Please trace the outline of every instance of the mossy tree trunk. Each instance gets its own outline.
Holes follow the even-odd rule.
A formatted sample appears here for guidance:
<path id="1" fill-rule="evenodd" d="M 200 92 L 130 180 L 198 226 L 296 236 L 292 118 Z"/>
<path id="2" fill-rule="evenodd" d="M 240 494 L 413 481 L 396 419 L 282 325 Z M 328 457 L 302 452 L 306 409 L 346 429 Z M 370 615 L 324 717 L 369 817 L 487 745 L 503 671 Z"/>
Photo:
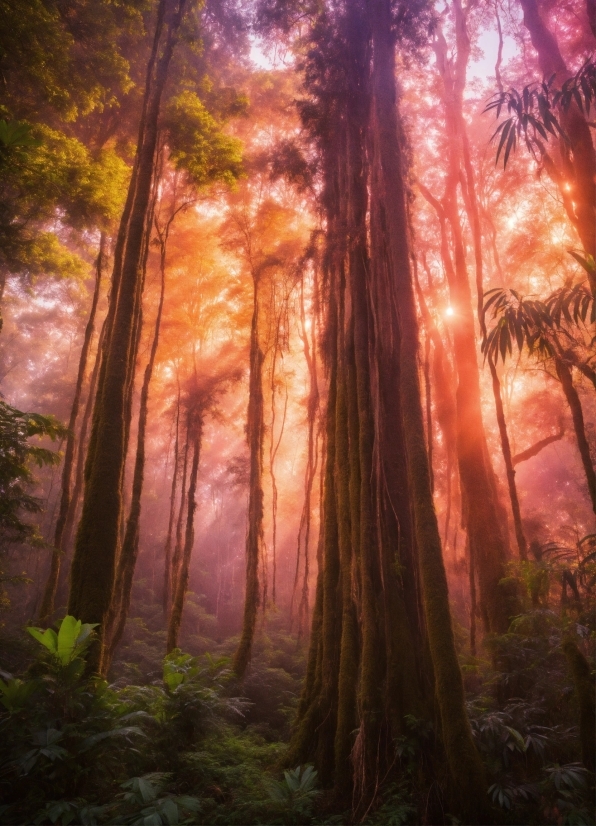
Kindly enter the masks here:
<path id="1" fill-rule="evenodd" d="M 307 404 L 307 456 L 304 487 L 304 501 L 300 521 L 298 534 L 296 566 L 290 613 L 290 625 L 292 621 L 292 611 L 299 581 L 301 549 L 304 552 L 302 587 L 298 605 L 297 632 L 300 639 L 305 626 L 308 629 L 309 615 L 309 590 L 311 529 L 313 488 L 317 474 L 319 458 L 319 435 L 317 427 L 320 397 L 318 378 L 317 340 L 318 276 L 315 254 L 313 256 L 313 274 L 312 311 L 310 337 L 307 325 L 305 307 L 305 286 L 303 277 L 300 287 L 300 332 L 309 379 L 309 392 Z"/>
<path id="2" fill-rule="evenodd" d="M 262 481 L 263 463 L 264 415 L 263 380 L 263 369 L 264 355 L 261 347 L 259 333 L 259 274 L 253 271 L 253 313 L 251 322 L 249 396 L 247 423 L 247 435 L 250 457 L 248 517 L 246 544 L 246 571 L 243 622 L 240 641 L 233 660 L 233 671 L 239 679 L 243 678 L 250 661 L 260 599 L 258 570 L 263 538 L 264 495 Z"/>
<path id="3" fill-rule="evenodd" d="M 144 480 L 145 458 L 145 445 L 148 413 L 149 391 L 159 343 L 159 338 L 165 294 L 166 258 L 168 236 L 170 223 L 159 236 L 160 250 L 160 293 L 149 357 L 145 370 L 140 397 L 136 454 L 132 485 L 131 501 L 121 550 L 119 555 L 114 587 L 114 593 L 107 620 L 107 628 L 108 642 L 104 649 L 104 660 L 102 664 L 102 672 L 107 673 L 115 650 L 123 634 L 129 610 L 134 572 L 138 555 L 140 530 L 141 500 Z"/>
<path id="4" fill-rule="evenodd" d="M 99 623 L 98 641 L 93 647 L 88 662 L 91 672 L 100 668 L 105 637 L 105 623 L 112 599 L 117 560 L 122 504 L 122 486 L 126 455 L 130 390 L 134 373 L 134 358 L 137 341 L 142 281 L 157 147 L 158 123 L 161 100 L 186 0 L 160 0 L 153 49 L 148 69 L 143 111 L 139 132 L 135 169 L 131 183 L 135 193 L 129 198 L 130 212 L 126 226 L 117 294 L 113 294 L 114 310 L 104 357 L 105 364 L 94 408 L 94 428 L 87 463 L 84 499 L 73 561 L 68 612 L 86 622 Z"/>
<path id="5" fill-rule="evenodd" d="M 408 476 L 420 565 L 425 618 L 436 685 L 435 689 L 448 768 L 453 782 L 451 797 L 468 822 L 486 822 L 488 807 L 483 766 L 474 745 L 465 707 L 465 698 L 451 621 L 447 584 L 437 521 L 433 503 L 429 463 L 426 447 L 418 368 L 418 331 L 408 245 L 406 206 L 397 116 L 394 45 L 391 33 L 390 0 L 372 0 L 374 64 L 373 80 L 374 98 L 374 123 L 380 183 L 378 190 L 384 217 L 394 295 L 398 306 L 400 334 L 400 388 L 403 399 L 402 414 L 405 437 Z"/>
<path id="6" fill-rule="evenodd" d="M 399 382 L 401 363 L 397 306 L 393 295 L 388 230 L 378 192 L 383 180 L 381 166 L 370 163 L 378 148 L 370 117 L 373 94 L 370 5 L 355 1 L 327 30 L 322 24 L 318 34 L 337 73 L 334 94 L 318 97 L 319 116 L 326 129 L 314 132 L 324 159 L 324 203 L 327 223 L 323 281 L 329 296 L 324 351 L 329 380 L 321 553 L 306 684 L 287 762 L 314 759 L 323 781 L 332 784 L 339 799 L 352 792 L 354 808 L 363 816 L 395 759 L 392 740 L 405 731 L 405 715 L 433 718 L 432 668 L 421 601 L 420 574 L 403 424 L 404 408 Z"/>
<path id="7" fill-rule="evenodd" d="M 433 505 L 418 370 L 418 332 L 409 262 L 408 235 L 396 105 L 394 43 L 389 0 L 354 1 L 329 23 L 322 17 L 314 34 L 318 41 L 306 73 L 318 108 L 310 123 L 323 158 L 324 185 L 322 199 L 326 214 L 326 249 L 323 281 L 329 296 L 324 350 L 329 381 L 321 552 L 306 683 L 287 760 L 293 763 L 313 758 L 323 779 L 343 802 L 350 791 L 355 811 L 362 817 L 395 764 L 394 739 L 406 731 L 406 714 L 435 722 L 435 691 L 438 704 L 440 727 L 452 781 L 448 797 L 471 822 L 487 822 L 484 774 L 465 712 L 463 683 L 456 654 L 438 526 Z M 335 71 L 323 81 L 332 87 L 328 95 L 317 71 L 316 55 L 320 49 Z M 437 814 L 432 800 L 421 816 L 429 821 Z M 423 771 L 430 772 L 441 751 L 439 747 Z"/>
<path id="8" fill-rule="evenodd" d="M 89 316 L 85 330 L 73 400 L 69 421 L 67 441 L 61 483 L 60 503 L 55 529 L 50 571 L 45 588 L 39 613 L 39 622 L 48 623 L 53 613 L 62 560 L 65 549 L 65 530 L 72 498 L 72 477 L 75 466 L 75 452 L 77 447 L 76 430 L 80 404 L 94 330 L 106 252 L 106 235 L 102 231 L 95 267 L 95 284 Z M 78 449 L 81 454 L 84 449 L 84 434 L 81 435 L 83 441 L 79 441 Z"/>
<path id="9" fill-rule="evenodd" d="M 59 581 L 56 596 L 56 601 L 66 601 L 68 593 L 67 585 L 70 565 L 63 564 L 68 560 L 67 556 L 72 550 L 72 540 L 73 532 L 80 509 L 84 482 L 84 471 L 89 440 L 88 435 L 100 369 L 103 345 L 107 328 L 106 319 L 104 319 L 98 341 L 94 364 L 90 380 L 88 394 L 78 439 L 78 444 L 74 484 L 67 514 L 62 541 L 65 556 L 60 567 Z"/>

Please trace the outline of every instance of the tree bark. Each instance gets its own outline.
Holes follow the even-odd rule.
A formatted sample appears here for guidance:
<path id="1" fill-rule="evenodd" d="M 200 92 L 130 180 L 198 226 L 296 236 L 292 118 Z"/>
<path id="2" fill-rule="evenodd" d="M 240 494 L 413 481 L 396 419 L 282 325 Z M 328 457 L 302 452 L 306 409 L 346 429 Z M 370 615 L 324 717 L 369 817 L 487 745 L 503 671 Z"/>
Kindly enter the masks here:
<path id="1" fill-rule="evenodd" d="M 383 190 L 400 325 L 400 385 L 404 401 L 402 412 L 406 437 L 408 475 L 410 482 L 417 543 L 419 553 L 426 624 L 436 683 L 435 687 L 448 766 L 454 785 L 453 792 L 459 808 L 470 822 L 487 822 L 486 782 L 482 763 L 474 745 L 469 722 L 466 715 L 463 682 L 456 651 L 449 605 L 448 590 L 438 525 L 434 509 L 425 436 L 418 367 L 419 336 L 408 246 L 406 206 L 398 130 L 394 48 L 392 43 L 389 0 L 372 0 L 373 18 L 375 121 L 384 186 Z"/>
<path id="2" fill-rule="evenodd" d="M 528 460 L 539 454 L 547 446 L 563 438 L 564 434 L 564 430 L 561 428 L 559 432 L 540 440 L 529 448 L 519 453 L 512 457 L 512 463 L 514 467 L 518 464 Z"/>
<path id="3" fill-rule="evenodd" d="M 517 600 L 509 585 L 504 583 L 507 552 L 506 526 L 501 521 L 481 410 L 479 373 L 471 289 L 468 276 L 457 194 L 461 179 L 463 96 L 470 45 L 460 1 L 455 2 L 457 50 L 454 64 L 449 60 L 446 41 L 439 29 L 435 43 L 438 70 L 443 81 L 444 108 L 448 145 L 449 167 L 445 185 L 445 194 L 440 208 L 443 231 L 446 223 L 450 229 L 453 249 L 453 263 L 447 249 L 443 250 L 450 293 L 450 302 L 453 309 L 452 326 L 455 360 L 458 380 L 456 393 L 458 462 L 463 495 L 466 501 L 466 527 L 475 555 L 480 593 L 480 602 L 485 629 L 489 632 L 505 633 L 509 626 L 509 618 L 517 612 Z M 476 254 L 477 267 L 479 263 L 479 250 Z M 448 246 L 445 235 L 442 246 Z"/>
<path id="4" fill-rule="evenodd" d="M 233 660 L 233 671 L 239 679 L 243 679 L 250 660 L 258 610 L 260 602 L 258 565 L 261 553 L 263 532 L 263 496 L 262 479 L 263 457 L 264 415 L 263 382 L 262 373 L 264 358 L 259 339 L 259 276 L 253 272 L 253 313 L 251 325 L 250 356 L 249 399 L 247 423 L 247 433 L 250 455 L 250 469 L 248 515 L 248 524 L 246 542 L 246 567 L 245 598 L 242 631 L 240 641 Z"/>
<path id="5" fill-rule="evenodd" d="M 168 625 L 167 634 L 166 653 L 169 654 L 177 647 L 184 602 L 188 586 L 190 563 L 194 542 L 194 523 L 196 508 L 196 492 L 203 424 L 202 419 L 202 411 L 192 413 L 189 428 L 193 451 L 187 499 L 187 513 L 184 546 L 179 574 L 176 579 L 176 583 Z"/>
<path id="6" fill-rule="evenodd" d="M 83 344 L 80 357 L 74 396 L 68 426 L 68 432 L 61 486 L 60 505 L 55 529 L 50 571 L 45 588 L 39 613 L 39 622 L 45 624 L 49 622 L 53 613 L 62 559 L 64 552 L 64 536 L 71 499 L 71 490 L 72 474 L 75 461 L 76 437 L 76 428 L 82 392 L 86 374 L 88 360 L 95 324 L 95 320 L 100 293 L 102 272 L 104 264 L 106 240 L 106 236 L 103 231 L 100 236 L 99 250 L 95 265 L 95 284 L 89 316 L 85 330 Z M 79 451 L 83 451 L 84 447 L 83 443 L 79 441 Z"/>
<path id="7" fill-rule="evenodd" d="M 501 394 L 501 387 L 494 361 L 488 356 L 489 364 L 491 373 L 497 420 L 499 429 L 502 451 L 505 465 L 515 532 L 520 558 L 525 561 L 527 560 L 527 541 L 523 529 L 519 501 L 515 479 L 515 471 L 507 429 Z"/>
<path id="8" fill-rule="evenodd" d="M 176 409 L 176 413 L 174 459 L 174 465 L 171 488 L 169 513 L 167 534 L 164 552 L 164 576 L 162 598 L 162 607 L 164 613 L 167 617 L 171 603 L 171 578 L 172 542 L 175 514 L 176 495 L 179 470 L 179 446 L 180 424 L 180 390 L 178 390 Z"/>
<path id="9" fill-rule="evenodd" d="M 589 443 L 587 439 L 582 408 L 578 393 L 574 386 L 571 371 L 560 358 L 555 357 L 555 364 L 558 377 L 560 381 L 571 412 L 577 444 L 585 474 L 593 511 L 596 513 L 596 475 L 591 456 Z"/>
<path id="10" fill-rule="evenodd" d="M 94 442 L 88 458 L 83 509 L 78 531 L 72 569 L 69 613 L 84 621 L 99 623 L 98 639 L 90 651 L 88 667 L 91 672 L 100 669 L 106 629 L 105 622 L 112 598 L 118 549 L 118 530 L 121 517 L 122 495 L 121 489 L 125 465 L 127 396 L 134 368 L 135 326 L 138 322 L 139 294 L 155 163 L 160 105 L 178 30 L 184 10 L 185 0 L 160 0 L 152 57 L 155 67 L 150 66 L 145 93 L 145 109 L 140 128 L 137 152 L 135 189 L 127 227 L 117 299 L 105 359 L 105 372 L 94 412 Z"/>
<path id="11" fill-rule="evenodd" d="M 105 657 L 102 667 L 103 673 L 107 673 L 115 650 L 122 636 L 129 610 L 134 572 L 138 555 L 141 511 L 141 499 L 144 480 L 145 458 L 145 446 L 148 412 L 149 391 L 159 343 L 159 336 L 165 295 L 166 247 L 166 240 L 161 239 L 160 254 L 160 295 L 148 362 L 146 366 L 141 390 L 139 411 L 136 455 L 132 487 L 131 503 L 122 546 L 118 561 L 112 601 L 108 615 L 106 633 L 109 640 L 105 647 Z"/>

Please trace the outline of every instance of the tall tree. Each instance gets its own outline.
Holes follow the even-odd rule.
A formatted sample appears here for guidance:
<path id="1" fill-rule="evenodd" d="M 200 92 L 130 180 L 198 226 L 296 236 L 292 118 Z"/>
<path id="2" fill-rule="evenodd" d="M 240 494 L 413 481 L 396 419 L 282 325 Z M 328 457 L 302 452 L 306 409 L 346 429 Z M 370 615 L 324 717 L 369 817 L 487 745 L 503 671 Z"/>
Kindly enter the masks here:
<path id="1" fill-rule="evenodd" d="M 416 25 L 428 9 L 401 7 L 403 17 L 393 18 L 389 2 L 337 4 L 315 18 L 305 76 L 310 97 L 302 113 L 316 140 L 322 160 L 326 239 L 325 276 L 329 298 L 325 348 L 329 385 L 321 557 L 306 681 L 288 760 L 314 758 L 326 782 L 331 781 L 339 795 L 353 788 L 356 809 L 365 810 L 393 761 L 392 740 L 404 730 L 406 714 L 432 718 L 432 686 L 434 674 L 444 743 L 453 782 L 452 798 L 472 819 L 485 810 L 483 771 L 465 713 L 463 686 L 455 649 L 437 521 L 433 506 L 418 373 L 418 334 L 409 261 L 407 221 L 395 91 L 395 39 L 416 38 Z"/>
<path id="2" fill-rule="evenodd" d="M 106 617 L 111 603 L 118 548 L 118 535 L 122 505 L 121 487 L 125 461 L 128 424 L 126 420 L 128 394 L 134 373 L 136 334 L 139 317 L 143 263 L 149 228 L 148 221 L 156 158 L 158 122 L 162 96 L 186 1 L 159 0 L 153 49 L 148 67 L 144 102 L 134 169 L 121 234 L 124 238 L 120 260 L 116 257 L 112 288 L 113 318 L 105 349 L 105 369 L 101 375 L 94 412 L 93 434 L 87 461 L 85 494 L 72 569 L 69 613 L 83 620 L 100 623 L 100 633 L 88 666 L 97 670 L 101 663 Z"/>
<path id="3" fill-rule="evenodd" d="M 95 266 L 96 276 L 91 306 L 83 340 L 75 389 L 68 426 L 68 432 L 62 477 L 59 509 L 54 534 L 52 555 L 49 573 L 45 588 L 39 613 L 39 620 L 43 623 L 47 622 L 53 614 L 56 594 L 59 580 L 62 558 L 65 551 L 65 534 L 72 497 L 72 476 L 75 463 L 76 435 L 77 421 L 94 329 L 101 284 L 102 272 L 105 265 L 106 247 L 106 234 L 102 232 L 100 238 L 100 244 Z M 84 445 L 79 441 L 78 450 L 84 452 Z"/>
<path id="4" fill-rule="evenodd" d="M 560 122 L 567 137 L 556 142 L 554 158 L 543 146 L 543 162 L 548 172 L 558 186 L 566 211 L 580 238 L 585 252 L 596 259 L 596 153 L 586 114 L 574 99 L 568 107 L 559 107 Z M 520 0 L 525 25 L 530 35 L 532 44 L 537 53 L 540 68 L 545 79 L 549 80 L 554 75 L 557 89 L 572 77 L 555 36 L 545 23 L 537 0 Z M 590 279 L 592 291 L 596 293 L 596 274 L 591 274 Z"/>
<path id="5" fill-rule="evenodd" d="M 437 211 L 442 233 L 442 256 L 449 286 L 455 363 L 457 374 L 456 406 L 457 414 L 457 449 L 466 527 L 469 540 L 470 564 L 476 571 L 480 588 L 480 606 L 486 631 L 503 633 L 509 628 L 509 618 L 516 613 L 517 601 L 505 579 L 505 567 L 508 555 L 508 534 L 499 505 L 494 472 L 488 449 L 482 415 L 480 383 L 472 294 L 467 268 L 463 230 L 460 220 L 459 191 L 465 204 L 474 190 L 474 182 L 470 178 L 469 148 L 463 113 L 463 99 L 468 61 L 471 47 L 464 10 L 459 0 L 454 2 L 456 48 L 455 55 L 451 56 L 441 29 L 437 30 L 434 44 L 438 71 L 441 78 L 448 160 L 444 194 L 441 201 L 431 196 L 430 201 Z M 482 275 L 482 250 L 478 243 L 476 249 L 477 276 Z M 476 286 L 482 296 L 482 281 Z"/>

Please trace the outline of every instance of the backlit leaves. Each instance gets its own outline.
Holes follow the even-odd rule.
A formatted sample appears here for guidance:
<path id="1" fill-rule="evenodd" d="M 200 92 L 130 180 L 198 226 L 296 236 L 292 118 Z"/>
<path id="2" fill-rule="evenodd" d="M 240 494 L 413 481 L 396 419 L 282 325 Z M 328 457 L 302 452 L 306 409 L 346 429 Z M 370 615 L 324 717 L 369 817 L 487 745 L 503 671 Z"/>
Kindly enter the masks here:
<path id="1" fill-rule="evenodd" d="M 560 89 L 555 88 L 556 74 L 546 80 L 525 86 L 520 93 L 515 87 L 499 93 L 490 100 L 484 111 L 494 111 L 498 120 L 504 111 L 509 115 L 498 127 L 490 140 L 499 139 L 496 156 L 496 165 L 503 152 L 503 165 L 506 166 L 512 151 L 516 149 L 519 142 L 523 140 L 529 151 L 535 156 L 537 148 L 542 155 L 544 149 L 540 141 L 548 142 L 550 137 L 568 140 L 557 114 L 559 110 L 567 111 L 574 103 L 587 118 L 596 98 L 596 66 L 590 57 L 575 75 L 564 82 Z"/>

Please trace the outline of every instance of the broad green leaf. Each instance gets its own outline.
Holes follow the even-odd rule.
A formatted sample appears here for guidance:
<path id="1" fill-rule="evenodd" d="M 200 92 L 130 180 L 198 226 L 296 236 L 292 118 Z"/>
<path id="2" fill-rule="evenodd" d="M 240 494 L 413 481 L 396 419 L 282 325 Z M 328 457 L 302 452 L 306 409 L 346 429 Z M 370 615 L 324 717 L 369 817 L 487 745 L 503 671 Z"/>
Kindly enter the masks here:
<path id="1" fill-rule="evenodd" d="M 27 631 L 53 654 L 57 654 L 58 648 L 58 637 L 55 631 L 49 628 L 44 631 L 42 629 L 34 627 L 27 627 Z"/>
<path id="2" fill-rule="evenodd" d="M 82 622 L 67 614 L 61 622 L 57 640 L 58 640 L 57 655 L 63 665 L 67 665 L 74 656 L 77 641 L 81 628 Z"/>

